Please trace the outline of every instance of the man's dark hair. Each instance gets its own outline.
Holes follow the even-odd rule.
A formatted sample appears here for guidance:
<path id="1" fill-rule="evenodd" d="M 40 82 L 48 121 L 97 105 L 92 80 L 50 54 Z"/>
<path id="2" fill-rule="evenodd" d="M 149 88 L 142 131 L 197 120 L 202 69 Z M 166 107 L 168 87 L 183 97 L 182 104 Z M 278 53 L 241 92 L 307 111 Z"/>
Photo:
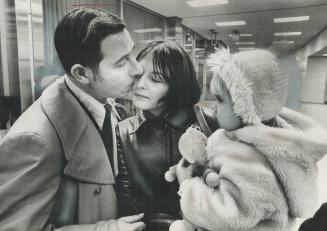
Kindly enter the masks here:
<path id="1" fill-rule="evenodd" d="M 57 53 L 66 73 L 70 74 L 72 65 L 79 64 L 96 69 L 102 58 L 100 44 L 103 39 L 109 35 L 123 31 L 125 25 L 121 19 L 107 11 L 103 9 L 79 8 L 81 9 L 76 9 L 70 12 L 61 19 L 56 29 L 54 37 L 54 42 Z"/>
<path id="2" fill-rule="evenodd" d="M 169 89 L 167 95 L 161 100 L 165 100 L 167 104 L 167 108 L 168 112 L 174 112 L 181 109 L 191 107 L 199 101 L 201 93 L 200 87 L 196 77 L 196 72 L 192 60 L 183 48 L 179 45 L 170 41 L 155 41 L 146 45 L 144 49 L 140 51 L 136 59 L 139 61 L 152 52 L 153 60 L 153 67 L 154 73 L 159 73 L 169 85 Z"/>

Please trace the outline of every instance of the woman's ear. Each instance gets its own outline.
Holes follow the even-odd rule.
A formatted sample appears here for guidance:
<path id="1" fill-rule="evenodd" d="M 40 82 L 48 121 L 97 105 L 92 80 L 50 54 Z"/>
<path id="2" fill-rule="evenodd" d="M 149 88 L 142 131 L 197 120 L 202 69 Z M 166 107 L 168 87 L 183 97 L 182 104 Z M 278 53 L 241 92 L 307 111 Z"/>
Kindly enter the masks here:
<path id="1" fill-rule="evenodd" d="M 81 84 L 81 85 L 85 85 L 83 86 L 89 85 L 90 81 L 91 83 L 93 79 L 93 73 L 90 68 L 86 67 L 83 66 L 79 64 L 76 64 L 72 66 L 71 70 L 71 74 L 75 80 Z"/>

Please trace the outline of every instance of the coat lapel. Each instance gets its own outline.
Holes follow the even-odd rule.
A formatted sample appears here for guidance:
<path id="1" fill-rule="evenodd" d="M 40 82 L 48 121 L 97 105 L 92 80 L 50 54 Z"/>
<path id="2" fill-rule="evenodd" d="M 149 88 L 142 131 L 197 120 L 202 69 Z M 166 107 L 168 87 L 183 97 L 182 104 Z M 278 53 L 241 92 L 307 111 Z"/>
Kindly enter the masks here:
<path id="1" fill-rule="evenodd" d="M 107 154 L 99 133 L 83 109 L 67 88 L 64 82 L 64 78 L 61 78 L 46 89 L 42 96 L 42 106 L 45 112 L 56 131 L 61 141 L 67 162 L 64 171 L 65 174 L 83 181 L 102 184 L 114 184 L 114 176 L 108 159 Z"/>

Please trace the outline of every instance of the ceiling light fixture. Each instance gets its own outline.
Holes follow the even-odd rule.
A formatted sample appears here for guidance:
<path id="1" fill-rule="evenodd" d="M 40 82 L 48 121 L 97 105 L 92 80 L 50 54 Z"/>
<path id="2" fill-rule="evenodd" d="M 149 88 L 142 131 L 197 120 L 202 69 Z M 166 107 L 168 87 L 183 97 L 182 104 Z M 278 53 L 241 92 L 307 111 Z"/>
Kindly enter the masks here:
<path id="1" fill-rule="evenodd" d="M 252 34 L 239 34 L 240 37 L 251 37 L 254 35 Z M 233 35 L 234 34 L 229 34 L 229 37 L 232 37 Z"/>
<path id="2" fill-rule="evenodd" d="M 190 1 L 187 1 L 188 4 L 192 7 L 204 7 L 208 6 L 219 5 L 228 4 L 228 1 L 226 0 L 194 0 Z"/>
<path id="3" fill-rule="evenodd" d="M 136 33 L 149 33 L 158 32 L 162 32 L 162 29 L 160 28 L 147 28 L 145 29 L 138 29 L 133 31 Z"/>
<path id="4" fill-rule="evenodd" d="M 278 32 L 273 34 L 276 36 L 297 36 L 302 34 L 302 32 Z"/>
<path id="5" fill-rule="evenodd" d="M 295 42 L 294 41 L 290 41 L 284 40 L 286 41 L 282 40 L 278 40 L 280 41 L 273 41 L 273 44 L 294 44 Z"/>
<path id="6" fill-rule="evenodd" d="M 323 54 L 321 55 L 323 56 L 327 56 L 327 53 Z"/>
<path id="7" fill-rule="evenodd" d="M 247 25 L 246 24 L 246 22 L 244 21 L 226 21 L 224 22 L 216 22 L 215 24 L 220 27 L 233 26 Z"/>
<path id="8" fill-rule="evenodd" d="M 238 49 L 241 51 L 252 50 L 256 49 L 253 47 L 239 47 Z"/>
<path id="9" fill-rule="evenodd" d="M 310 16 L 299 16 L 295 17 L 288 17 L 278 18 L 274 18 L 274 23 L 278 23 L 291 22 L 306 21 L 310 19 Z"/>
<path id="10" fill-rule="evenodd" d="M 240 34 L 241 37 L 252 37 L 254 35 L 250 34 Z"/>
<path id="11" fill-rule="evenodd" d="M 235 42 L 236 45 L 253 45 L 256 43 L 254 42 Z"/>

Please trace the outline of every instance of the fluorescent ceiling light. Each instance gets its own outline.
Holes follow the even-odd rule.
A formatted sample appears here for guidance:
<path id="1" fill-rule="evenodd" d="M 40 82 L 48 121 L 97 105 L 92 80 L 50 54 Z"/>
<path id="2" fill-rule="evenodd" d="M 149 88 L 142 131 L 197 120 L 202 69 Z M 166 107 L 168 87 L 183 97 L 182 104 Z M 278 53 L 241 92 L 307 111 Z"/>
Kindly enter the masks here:
<path id="1" fill-rule="evenodd" d="M 244 21 L 226 21 L 224 22 L 216 22 L 215 24 L 220 27 L 229 26 L 233 26 L 246 25 L 246 22 Z"/>
<path id="2" fill-rule="evenodd" d="M 228 4 L 228 1 L 226 0 L 193 0 L 191 1 L 187 1 L 188 4 L 192 7 L 201 7 L 217 5 Z"/>
<path id="3" fill-rule="evenodd" d="M 250 34 L 240 34 L 241 37 L 252 37 L 254 35 Z"/>
<path id="4" fill-rule="evenodd" d="M 151 33 L 156 32 L 160 32 L 163 30 L 160 28 L 147 28 L 145 29 L 138 29 L 133 31 L 136 33 Z"/>
<path id="5" fill-rule="evenodd" d="M 289 22 L 293 22 L 304 21 L 309 20 L 310 16 L 298 16 L 296 17 L 290 17 L 278 18 L 274 18 L 274 23 L 280 23 Z"/>
<path id="6" fill-rule="evenodd" d="M 327 56 L 327 53 L 323 54 L 321 55 L 323 56 Z"/>
<path id="7" fill-rule="evenodd" d="M 240 37 L 251 37 L 254 35 L 250 34 L 239 34 Z M 229 37 L 232 37 L 232 34 L 229 34 Z"/>
<path id="8" fill-rule="evenodd" d="M 274 34 L 276 35 L 274 36 L 295 36 L 300 35 L 303 33 L 301 32 L 278 32 Z"/>
<path id="9" fill-rule="evenodd" d="M 294 44 L 294 41 L 287 41 L 282 40 L 278 41 L 273 41 L 273 44 Z"/>
<path id="10" fill-rule="evenodd" d="M 252 47 L 239 47 L 238 49 L 241 51 L 249 50 L 253 50 L 256 48 Z"/>
<path id="11" fill-rule="evenodd" d="M 254 42 L 235 42 L 236 45 L 253 45 L 256 43 Z"/>
<path id="12" fill-rule="evenodd" d="M 197 51 L 201 51 L 205 49 L 203 48 L 196 48 L 193 50 Z"/>

